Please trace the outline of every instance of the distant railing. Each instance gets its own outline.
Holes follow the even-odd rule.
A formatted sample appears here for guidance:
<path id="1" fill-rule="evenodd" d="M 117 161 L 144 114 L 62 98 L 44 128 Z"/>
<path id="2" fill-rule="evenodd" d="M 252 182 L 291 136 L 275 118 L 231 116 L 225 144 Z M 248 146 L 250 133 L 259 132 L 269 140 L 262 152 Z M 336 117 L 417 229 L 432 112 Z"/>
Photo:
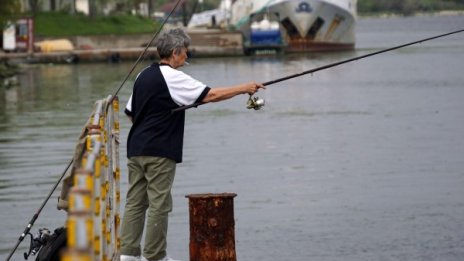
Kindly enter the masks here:
<path id="1" fill-rule="evenodd" d="M 119 101 L 110 97 L 97 101 L 93 112 L 88 123 L 85 149 L 80 158 L 74 161 L 73 185 L 69 194 L 69 205 L 67 223 L 67 247 L 61 258 L 62 261 L 100 261 L 119 260 L 119 253 L 120 243 L 118 234 L 120 222 L 120 178 L 119 153 Z"/>

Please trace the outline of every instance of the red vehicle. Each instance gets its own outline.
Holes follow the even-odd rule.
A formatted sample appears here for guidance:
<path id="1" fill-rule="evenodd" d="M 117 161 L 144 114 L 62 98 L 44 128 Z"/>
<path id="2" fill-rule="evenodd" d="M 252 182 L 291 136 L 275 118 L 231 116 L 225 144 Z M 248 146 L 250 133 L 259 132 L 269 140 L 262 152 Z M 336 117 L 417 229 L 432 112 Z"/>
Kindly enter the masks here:
<path id="1" fill-rule="evenodd" d="M 31 18 L 24 18 L 16 21 L 16 44 L 17 50 L 24 51 L 31 51 L 32 53 L 34 42 L 34 26 L 33 19 Z"/>

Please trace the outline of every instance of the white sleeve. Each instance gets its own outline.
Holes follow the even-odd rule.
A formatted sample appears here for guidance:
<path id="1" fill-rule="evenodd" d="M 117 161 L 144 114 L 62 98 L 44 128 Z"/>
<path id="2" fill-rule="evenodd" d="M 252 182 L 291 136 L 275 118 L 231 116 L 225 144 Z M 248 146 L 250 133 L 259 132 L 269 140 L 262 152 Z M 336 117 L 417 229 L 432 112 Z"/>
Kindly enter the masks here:
<path id="1" fill-rule="evenodd" d="M 203 83 L 195 79 L 181 71 L 172 68 L 168 66 L 160 66 L 160 69 L 163 75 L 169 90 L 171 96 L 174 101 L 179 105 L 189 105 L 195 103 L 207 86 Z"/>
<path id="2" fill-rule="evenodd" d="M 132 105 L 132 93 L 129 99 L 125 108 L 126 111 L 132 112 L 131 103 Z"/>

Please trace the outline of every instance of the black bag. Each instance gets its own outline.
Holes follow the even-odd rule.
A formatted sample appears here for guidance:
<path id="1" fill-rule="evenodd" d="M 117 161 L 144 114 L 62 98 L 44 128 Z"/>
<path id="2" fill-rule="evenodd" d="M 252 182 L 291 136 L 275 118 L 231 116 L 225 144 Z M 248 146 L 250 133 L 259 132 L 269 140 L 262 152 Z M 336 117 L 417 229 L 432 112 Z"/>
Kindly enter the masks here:
<path id="1" fill-rule="evenodd" d="M 63 226 L 59 228 L 55 229 L 53 234 L 48 238 L 46 242 L 41 248 L 37 255 L 36 260 L 37 261 L 59 261 L 60 259 L 60 251 L 64 249 L 66 247 L 67 239 L 67 235 L 66 230 Z"/>

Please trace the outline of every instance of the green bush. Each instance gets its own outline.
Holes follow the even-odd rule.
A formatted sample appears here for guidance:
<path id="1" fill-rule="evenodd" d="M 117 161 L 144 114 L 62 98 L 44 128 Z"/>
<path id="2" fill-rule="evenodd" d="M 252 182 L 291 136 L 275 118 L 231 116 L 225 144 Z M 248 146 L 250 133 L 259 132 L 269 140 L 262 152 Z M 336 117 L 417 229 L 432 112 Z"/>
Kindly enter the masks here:
<path id="1" fill-rule="evenodd" d="M 36 35 L 46 37 L 68 36 L 79 35 L 102 35 L 115 34 L 113 35 L 124 34 L 153 33 L 159 24 L 149 19 L 138 16 L 128 15 L 101 16 L 91 17 L 81 14 L 76 14 L 72 15 L 59 12 L 45 12 L 35 15 Z"/>
<path id="2" fill-rule="evenodd" d="M 360 14 L 379 13 L 398 13 L 407 15 L 411 15 L 418 12 L 430 12 L 444 10 L 464 10 L 464 0 L 358 0 L 358 11 Z"/>

